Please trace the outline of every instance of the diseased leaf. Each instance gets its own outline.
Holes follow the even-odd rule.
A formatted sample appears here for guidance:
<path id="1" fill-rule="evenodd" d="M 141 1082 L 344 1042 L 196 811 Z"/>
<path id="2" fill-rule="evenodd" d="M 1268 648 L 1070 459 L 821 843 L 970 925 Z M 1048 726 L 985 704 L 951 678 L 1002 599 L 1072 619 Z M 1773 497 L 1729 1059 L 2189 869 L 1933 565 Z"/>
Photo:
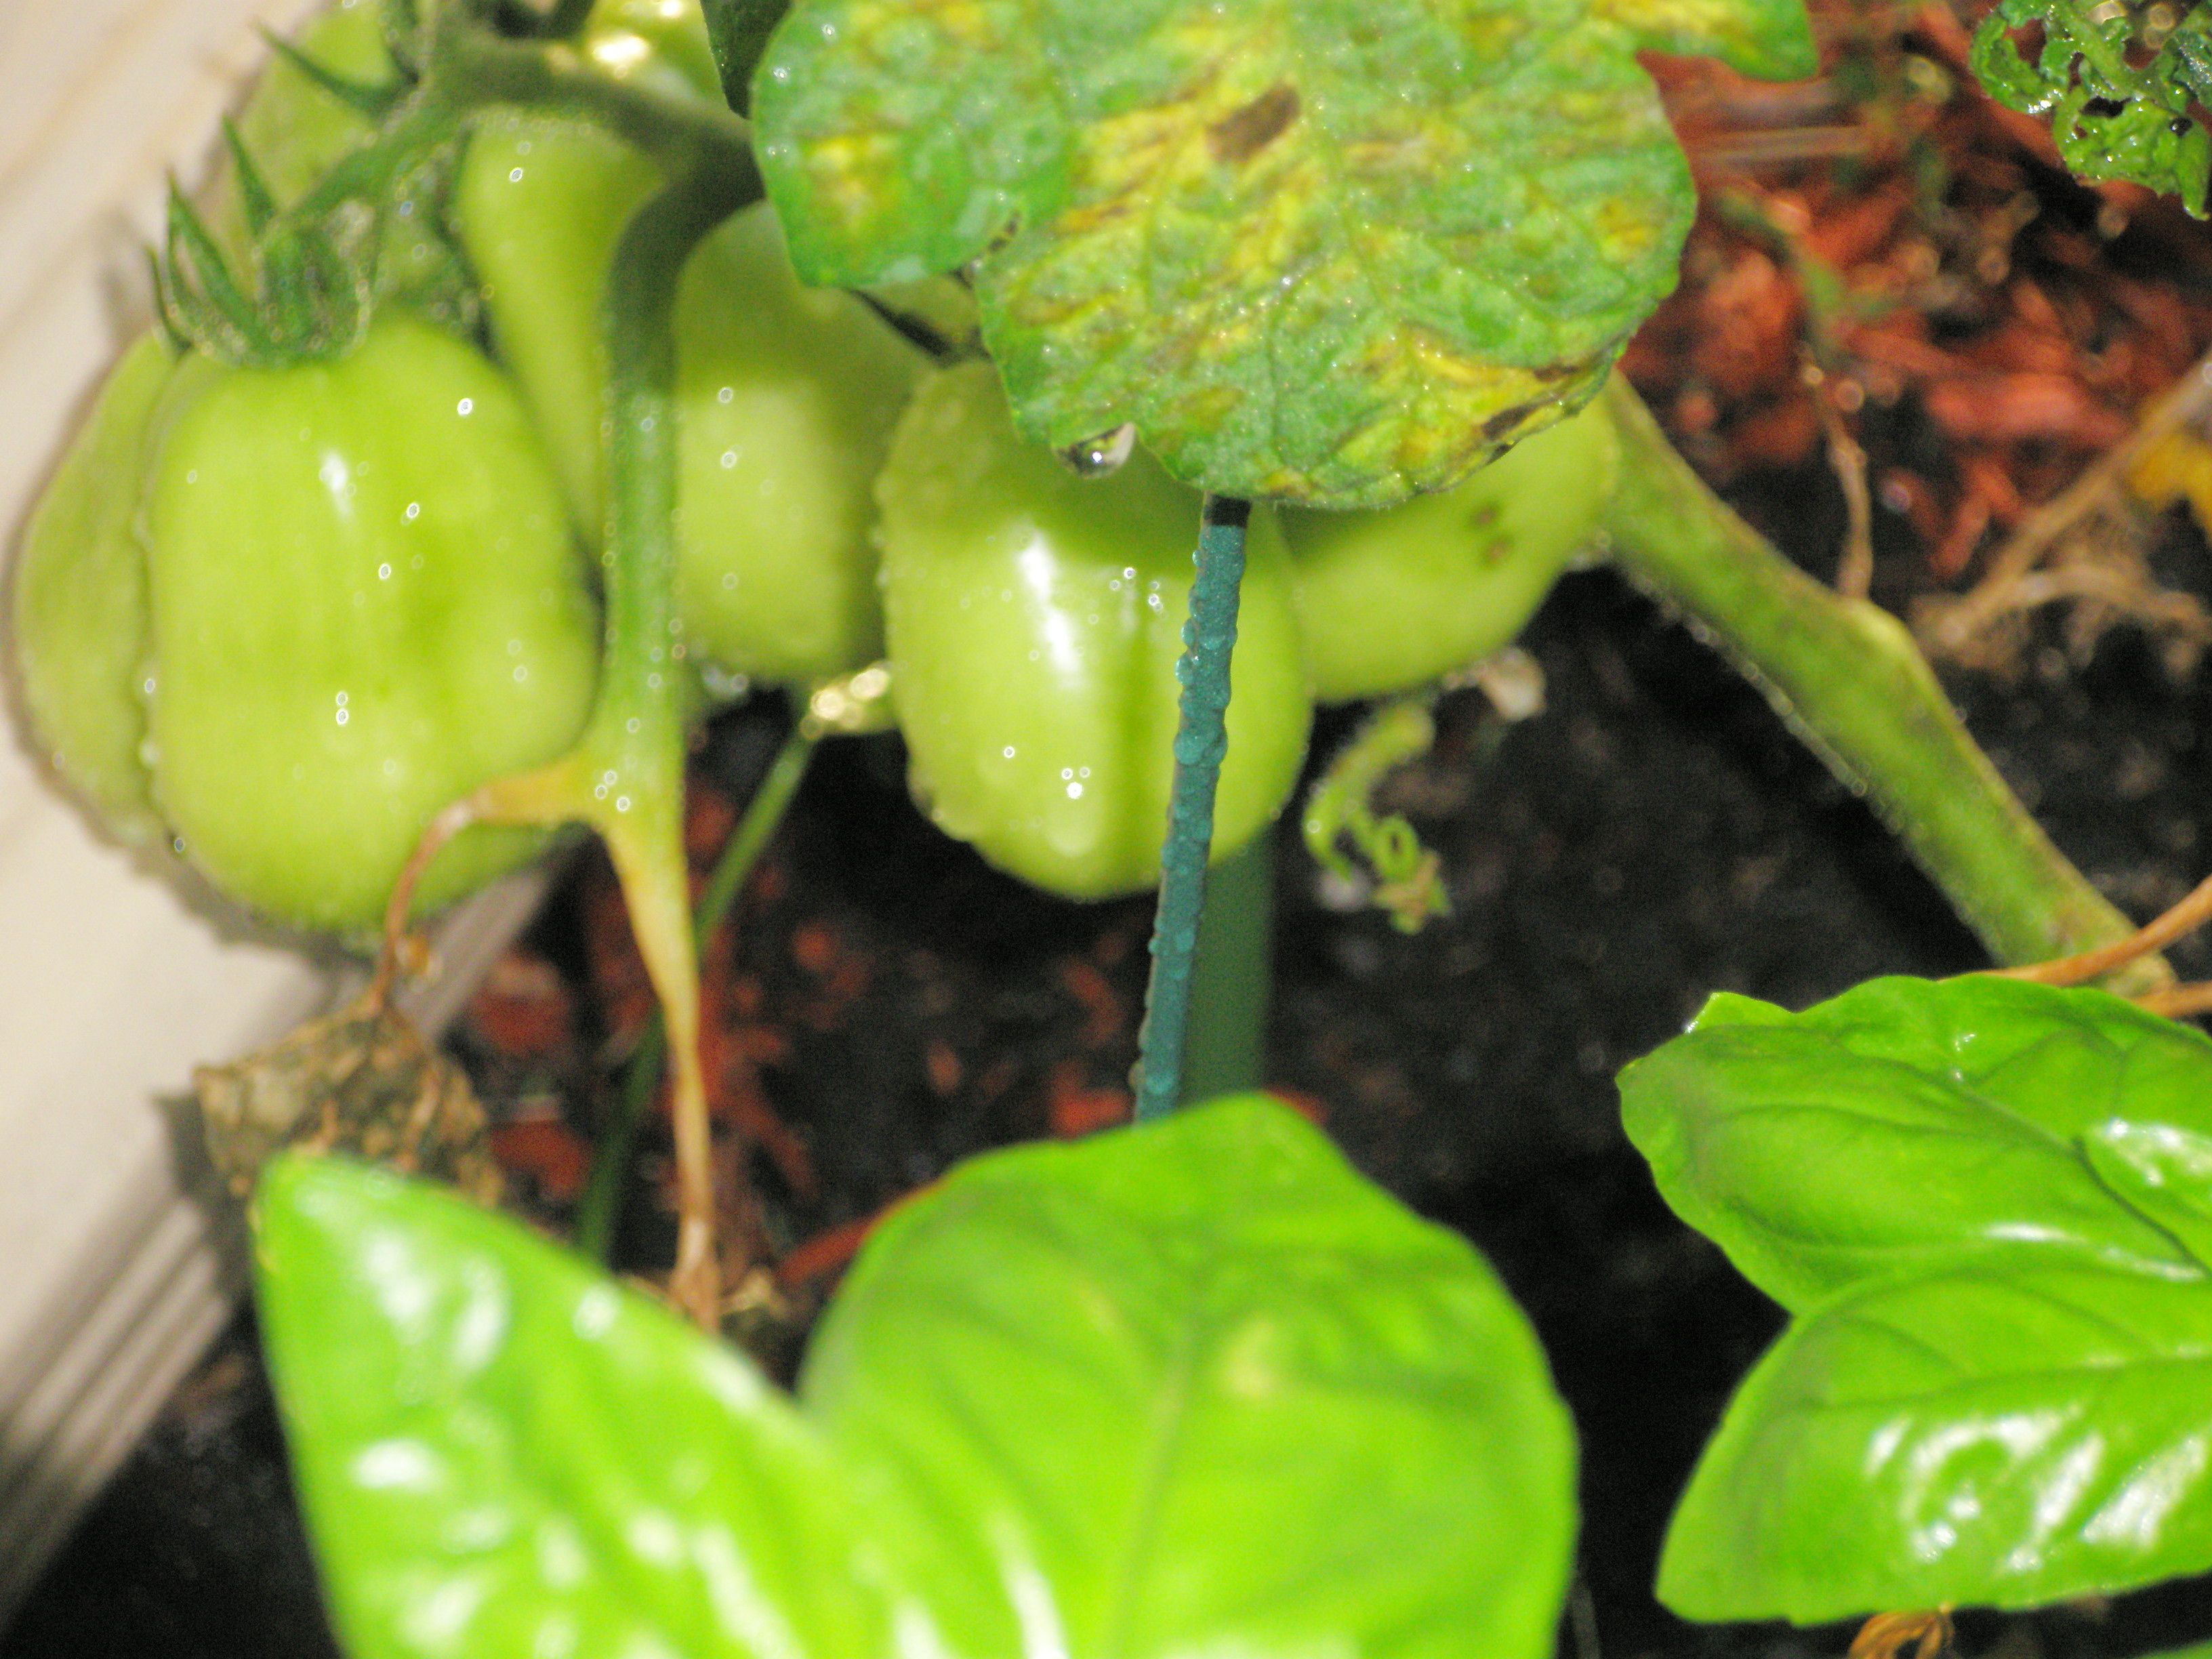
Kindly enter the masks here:
<path id="1" fill-rule="evenodd" d="M 1370 507 L 1445 486 L 1591 396 L 1632 329 L 1670 289 L 1692 204 L 1689 174 L 1635 50 L 1708 46 L 1760 73 L 1809 68 L 1809 39 L 1799 0 L 1266 0 L 1231 7 L 1179 0 L 798 0 L 763 56 L 753 88 L 762 167 L 802 276 L 853 287 L 967 267 L 975 277 L 988 343 L 1026 433 L 1064 448 L 1128 423 L 1184 481 L 1220 493 Z"/>
<path id="2" fill-rule="evenodd" d="M 2169 1231 L 2113 1194 L 2081 1154 L 2080 1137 L 2112 1117 L 2171 1122 L 2212 1133 L 2212 1041 L 2109 995 L 1984 977 L 1941 982 L 1895 979 L 1871 981 L 1800 1016 L 1737 997 L 1717 997 L 1691 1031 L 1622 1073 L 1624 1122 L 1671 1207 L 1722 1246 L 1744 1276 L 1795 1312 L 1872 1279 L 1960 1267 L 1972 1260 L 2065 1249 L 2083 1259 L 2167 1278 L 2196 1278 L 2203 1271 Z"/>
<path id="3" fill-rule="evenodd" d="M 1779 79 L 1810 76 L 1819 66 L 1802 0 L 1592 0 L 1592 10 L 1632 31 L 1640 48 L 1671 53 L 1712 55 L 1744 75 Z"/>
<path id="4" fill-rule="evenodd" d="M 2130 1589 L 2212 1567 L 2212 1288 L 2052 1261 L 2008 1262 L 1866 1287 L 1795 1323 L 1747 1380 L 1698 1466 L 1671 1526 L 1660 1567 L 1659 1596 L 1679 1614 L 1704 1620 L 1786 1618 L 1809 1624 L 1888 1609 L 1967 1603 L 2015 1608 Z"/>
<path id="5" fill-rule="evenodd" d="M 198 1068 L 193 1081 L 211 1159 L 239 1196 L 246 1195 L 264 1164 L 289 1146 L 343 1152 L 447 1182 L 483 1205 L 499 1202 L 504 1178 L 490 1152 L 489 1122 L 465 1073 L 374 990 L 332 1014 L 307 1022 L 276 1042 L 228 1065 Z"/>
<path id="6" fill-rule="evenodd" d="M 845 1473 L 782 1397 L 737 1355 L 517 1224 L 386 1174 L 334 1159 L 293 1156 L 272 1164 L 258 1196 L 258 1304 L 297 1478 L 337 1632 L 356 1659 L 470 1656 L 725 1654 L 733 1659 L 889 1659 L 894 1609 L 908 1605 L 877 1573 Z"/>
<path id="7" fill-rule="evenodd" d="M 933 1557 L 913 1576 L 936 1587 L 956 1651 L 1124 1656 L 1356 1653 L 1373 1658 L 1547 1659 L 1565 1589 L 1573 1533 L 1571 1431 L 1527 1324 L 1478 1256 L 1457 1237 L 1419 1220 L 1356 1175 L 1322 1135 L 1276 1102 L 1253 1096 L 1191 1109 L 1154 1126 L 977 1159 L 889 1218 L 867 1246 L 814 1342 L 800 1385 L 805 1407 L 884 1492 L 929 1520 Z"/>

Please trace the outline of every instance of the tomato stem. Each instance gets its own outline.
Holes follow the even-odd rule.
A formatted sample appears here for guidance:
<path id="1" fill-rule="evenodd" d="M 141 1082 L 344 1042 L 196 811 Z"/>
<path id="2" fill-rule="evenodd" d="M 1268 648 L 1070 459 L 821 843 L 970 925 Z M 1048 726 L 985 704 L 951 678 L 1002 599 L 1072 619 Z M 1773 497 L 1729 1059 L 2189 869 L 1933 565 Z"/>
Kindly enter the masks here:
<path id="1" fill-rule="evenodd" d="M 1245 846 L 1227 855 L 1208 874 L 1193 974 L 1182 1093 L 1193 1101 L 1258 1089 L 1264 1082 L 1265 1035 L 1272 986 L 1275 831 L 1273 824 L 1263 827 Z"/>
<path id="2" fill-rule="evenodd" d="M 1133 1081 L 1135 1117 L 1141 1121 L 1164 1115 L 1180 1103 L 1194 966 L 1205 896 L 1216 790 L 1227 744 L 1225 726 L 1250 503 L 1241 499 L 1208 495 L 1204 501 L 1189 610 L 1176 674 L 1182 686 L 1167 835 L 1161 855 L 1162 879 L 1151 947 L 1153 961 Z"/>
<path id="3" fill-rule="evenodd" d="M 588 1182 L 580 1204 L 575 1241 L 578 1249 L 603 1261 L 610 1261 L 623 1193 L 643 1117 L 661 1079 L 666 1051 L 665 1027 L 657 1009 L 641 1034 L 612 1115 L 599 1139 Z M 694 947 L 703 955 L 714 933 L 723 924 L 761 854 L 798 793 L 819 738 L 818 727 L 803 716 L 785 740 L 716 861 L 694 915 Z"/>
<path id="4" fill-rule="evenodd" d="M 2134 927 L 2054 846 L 1963 726 L 1932 671 L 1901 624 L 1870 603 L 1840 596 L 1801 573 L 1706 488 L 1666 438 L 1648 410 L 1617 374 L 1604 396 L 1625 448 L 1620 485 L 1606 509 L 1614 560 L 1633 581 L 1703 626 L 1842 781 L 1869 799 L 1999 963 L 2018 966 L 2126 939 Z M 2154 957 L 2136 964 L 2114 988 L 2144 991 L 2171 979 L 2165 963 Z"/>
<path id="5" fill-rule="evenodd" d="M 471 799 L 477 817 L 488 821 L 586 822 L 603 837 L 627 902 L 633 931 L 659 1000 L 674 1070 L 672 1103 L 678 1188 L 678 1249 L 671 1294 L 694 1319 L 709 1330 L 719 1325 L 720 1279 L 707 1093 L 700 1052 L 700 998 L 682 831 L 685 730 L 680 694 L 684 656 L 677 603 L 675 348 L 672 320 L 683 270 L 692 248 L 718 224 L 759 196 L 758 177 L 748 163 L 740 172 L 705 165 L 678 177 L 639 208 L 624 229 L 611 264 L 603 323 L 608 349 L 607 505 L 602 556 L 606 604 L 601 676 L 592 711 L 574 750 L 545 767 L 490 782 Z"/>

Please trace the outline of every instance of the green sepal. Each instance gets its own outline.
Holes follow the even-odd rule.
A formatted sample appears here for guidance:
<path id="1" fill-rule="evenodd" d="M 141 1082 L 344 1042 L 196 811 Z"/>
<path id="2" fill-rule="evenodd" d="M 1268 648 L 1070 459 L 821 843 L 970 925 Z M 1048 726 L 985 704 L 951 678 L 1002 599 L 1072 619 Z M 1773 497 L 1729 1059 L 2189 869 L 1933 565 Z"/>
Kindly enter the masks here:
<path id="1" fill-rule="evenodd" d="M 271 50 L 309 81 L 356 113 L 372 122 L 380 121 L 405 96 L 413 82 L 403 74 L 386 82 L 369 82 L 342 76 L 303 51 L 286 38 L 264 26 L 259 31 Z"/>
<path id="2" fill-rule="evenodd" d="M 704 0 L 703 8 L 722 90 L 731 108 L 741 116 L 750 113 L 750 85 L 753 74 L 771 33 L 788 9 L 790 0 Z"/>

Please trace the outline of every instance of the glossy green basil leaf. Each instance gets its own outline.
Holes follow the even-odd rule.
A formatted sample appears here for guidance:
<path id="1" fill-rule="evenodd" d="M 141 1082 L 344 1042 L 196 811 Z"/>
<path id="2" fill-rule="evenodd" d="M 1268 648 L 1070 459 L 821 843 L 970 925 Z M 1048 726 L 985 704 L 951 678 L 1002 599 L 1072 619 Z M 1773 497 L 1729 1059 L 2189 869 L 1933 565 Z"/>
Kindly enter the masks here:
<path id="1" fill-rule="evenodd" d="M 1243 1097 L 1078 1146 L 1025 1149 L 976 1160 L 898 1212 L 865 1249 L 811 1352 L 797 1411 L 739 1359 L 521 1228 L 429 1189 L 335 1160 L 280 1159 L 258 1196 L 261 1307 L 271 1361 L 337 1626 L 354 1656 L 726 1654 L 766 1659 L 991 1659 L 1358 1652 L 1372 1659 L 1547 1659 L 1573 1542 L 1571 1432 L 1527 1324 L 1473 1249 L 1361 1181 L 1318 1133 L 1273 1101 Z"/>
<path id="2" fill-rule="evenodd" d="M 960 1654 L 1363 1656 L 1536 1659 L 1551 1653 L 1573 1535 L 1571 1431 L 1526 1322 L 1478 1255 L 1459 1237 L 1419 1220 L 1356 1175 L 1320 1133 L 1276 1102 L 1245 1096 L 1074 1145 L 1033 1146 L 978 1159 L 893 1215 L 870 1242 L 817 1336 L 800 1385 L 805 1408 L 891 1503 L 931 1521 L 926 1581 Z"/>
<path id="3" fill-rule="evenodd" d="M 787 1401 L 735 1354 L 523 1228 L 434 1189 L 336 1159 L 291 1157 L 272 1164 L 258 1196 L 258 1291 L 264 1336 L 335 1625 L 352 1658 L 712 1654 L 763 1659 L 868 1659 L 889 1654 L 899 1602 L 860 1539 L 850 1481 Z"/>
<path id="4" fill-rule="evenodd" d="M 1690 1032 L 1626 1069 L 1620 1079 L 1626 1127 L 1677 1214 L 1720 1244 L 1746 1277 L 1795 1312 L 1869 1279 L 1957 1267 L 1974 1259 L 2064 1249 L 2087 1260 L 2166 1278 L 2196 1278 L 2203 1271 L 2172 1233 L 2100 1181 L 2080 1151 L 2081 1137 L 2109 1119 L 2160 1122 L 2212 1133 L 2212 1041 L 2109 995 L 1978 977 L 1941 982 L 1895 979 L 1872 981 L 1799 1016 L 1739 997 L 1717 996 Z"/>
<path id="5" fill-rule="evenodd" d="M 988 343 L 1027 435 L 1065 448 L 1131 423 L 1177 477 L 1214 492 L 1371 507 L 1446 486 L 1591 396 L 1628 334 L 1669 289 L 1693 204 L 1689 173 L 1635 52 L 1646 46 L 1710 47 L 1762 72 L 1809 73 L 1810 38 L 1798 0 L 1279 0 L 1230 7 L 1188 1 L 797 0 L 763 54 L 752 88 L 762 167 L 802 276 L 852 287 L 967 267 L 975 277 Z"/>
<path id="6" fill-rule="evenodd" d="M 1701 1461 L 1670 1528 L 1658 1576 L 1660 1599 L 1686 1618 L 1820 1622 L 1881 1610 L 1962 1604 L 2019 1607 L 2134 1588 L 2212 1567 L 2212 1286 L 2087 1267 L 2054 1254 L 2050 1261 L 2008 1261 L 1863 1288 L 1797 1322 L 1750 1375 Z"/>
<path id="7" fill-rule="evenodd" d="M 2083 1152 L 2093 1170 L 2112 1191 L 2179 1241 L 2199 1264 L 2212 1268 L 2212 1135 L 2170 1122 L 2132 1122 L 2116 1118 L 2091 1130 L 2083 1139 Z"/>

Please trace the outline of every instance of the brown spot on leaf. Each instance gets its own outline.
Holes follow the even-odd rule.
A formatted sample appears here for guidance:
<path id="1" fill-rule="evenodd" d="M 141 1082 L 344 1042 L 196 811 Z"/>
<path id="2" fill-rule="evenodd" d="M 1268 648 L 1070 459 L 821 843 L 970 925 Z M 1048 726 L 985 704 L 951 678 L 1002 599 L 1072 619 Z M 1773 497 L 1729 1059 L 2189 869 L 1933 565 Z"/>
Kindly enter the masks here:
<path id="1" fill-rule="evenodd" d="M 1302 108 L 1297 91 L 1287 82 L 1278 82 L 1261 95 L 1212 125 L 1207 131 L 1208 143 L 1217 161 L 1231 167 L 1249 161 L 1285 132 L 1297 119 Z"/>
<path id="2" fill-rule="evenodd" d="M 1515 432 L 1542 407 L 1541 402 L 1529 402 L 1510 406 L 1492 416 L 1482 423 L 1481 431 L 1486 440 L 1498 441 Z"/>

